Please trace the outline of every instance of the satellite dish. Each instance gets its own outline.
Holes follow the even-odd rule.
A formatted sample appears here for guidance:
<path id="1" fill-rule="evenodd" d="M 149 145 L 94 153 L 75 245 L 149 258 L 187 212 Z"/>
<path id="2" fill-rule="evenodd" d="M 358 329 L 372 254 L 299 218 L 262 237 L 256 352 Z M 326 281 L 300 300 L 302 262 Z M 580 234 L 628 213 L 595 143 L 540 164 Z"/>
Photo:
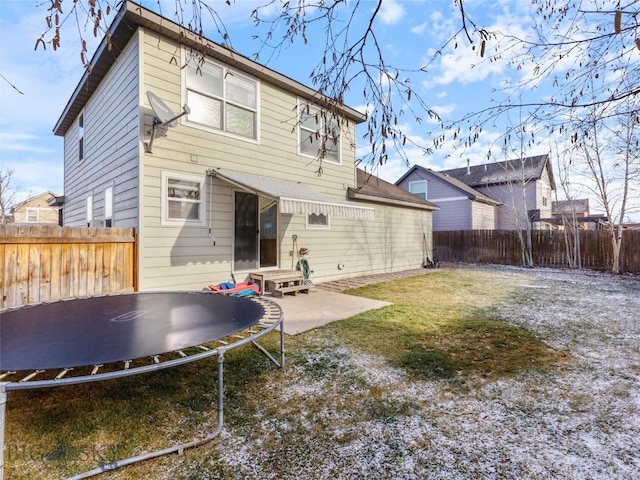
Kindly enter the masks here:
<path id="1" fill-rule="evenodd" d="M 164 101 L 151 91 L 147 91 L 147 96 L 150 105 L 155 115 L 153 122 L 152 129 L 148 132 L 151 136 L 149 143 L 145 144 L 147 153 L 152 153 L 152 146 L 155 136 L 157 128 L 161 126 L 166 126 L 171 128 L 176 127 L 178 118 L 190 113 L 190 109 L 185 103 L 182 113 L 175 115 L 173 111 L 168 107 Z"/>
<path id="2" fill-rule="evenodd" d="M 147 95 L 150 105 L 161 124 L 165 124 L 169 127 L 173 127 L 177 126 L 177 118 L 173 112 L 166 104 L 166 103 L 151 91 L 147 91 Z"/>

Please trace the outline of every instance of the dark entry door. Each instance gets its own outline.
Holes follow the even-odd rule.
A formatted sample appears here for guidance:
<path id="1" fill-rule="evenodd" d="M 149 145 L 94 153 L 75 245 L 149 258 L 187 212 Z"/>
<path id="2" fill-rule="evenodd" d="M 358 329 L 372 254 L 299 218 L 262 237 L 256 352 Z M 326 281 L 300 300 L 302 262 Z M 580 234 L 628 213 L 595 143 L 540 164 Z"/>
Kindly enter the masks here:
<path id="1" fill-rule="evenodd" d="M 258 255 L 259 235 L 258 210 L 258 196 L 256 195 L 244 192 L 235 192 L 235 209 L 234 232 L 234 271 L 257 269 L 259 257 Z"/>

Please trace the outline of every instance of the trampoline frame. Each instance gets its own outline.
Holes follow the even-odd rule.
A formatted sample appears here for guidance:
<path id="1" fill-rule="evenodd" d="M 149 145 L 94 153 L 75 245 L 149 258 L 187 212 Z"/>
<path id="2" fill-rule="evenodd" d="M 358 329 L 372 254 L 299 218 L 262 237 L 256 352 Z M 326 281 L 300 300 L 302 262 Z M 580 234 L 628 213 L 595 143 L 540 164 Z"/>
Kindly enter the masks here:
<path id="1" fill-rule="evenodd" d="M 130 367 L 131 362 L 142 360 L 139 358 L 123 361 L 121 369 L 100 373 L 101 365 L 85 366 L 93 367 L 89 375 L 67 376 L 72 369 L 61 369 L 53 379 L 33 380 L 47 371 L 35 370 L 16 381 L 5 380 L 19 373 L 10 371 L 0 374 L 0 480 L 4 478 L 4 459 L 6 408 L 8 393 L 12 391 L 65 386 L 126 377 L 170 368 L 216 356 L 217 360 L 217 421 L 214 429 L 205 437 L 124 459 L 101 464 L 92 470 L 67 478 L 70 480 L 78 480 L 87 478 L 125 466 L 173 453 L 180 453 L 187 449 L 197 447 L 211 441 L 221 432 L 224 418 L 223 412 L 224 398 L 224 356 L 226 352 L 243 346 L 250 343 L 266 356 L 276 367 L 283 368 L 285 361 L 284 332 L 283 323 L 284 317 L 281 307 L 275 302 L 262 296 L 246 297 L 264 308 L 264 315 L 249 327 L 226 337 L 213 340 L 207 344 L 219 343 L 214 349 L 201 344 L 173 352 L 163 353 L 150 357 L 151 363 L 142 366 Z M 256 341 L 279 327 L 280 337 L 280 358 L 277 359 Z M 175 356 L 164 361 L 160 356 Z M 146 292 L 137 292 L 121 295 L 133 295 Z M 35 305 L 27 305 L 19 308 L 27 308 Z M 191 349 L 197 353 L 184 352 Z M 170 292 L 174 293 L 194 293 L 192 292 Z M 212 292 L 208 295 L 219 295 Z M 227 339 L 235 339 L 229 343 Z M 120 364 L 116 362 L 108 365 Z"/>

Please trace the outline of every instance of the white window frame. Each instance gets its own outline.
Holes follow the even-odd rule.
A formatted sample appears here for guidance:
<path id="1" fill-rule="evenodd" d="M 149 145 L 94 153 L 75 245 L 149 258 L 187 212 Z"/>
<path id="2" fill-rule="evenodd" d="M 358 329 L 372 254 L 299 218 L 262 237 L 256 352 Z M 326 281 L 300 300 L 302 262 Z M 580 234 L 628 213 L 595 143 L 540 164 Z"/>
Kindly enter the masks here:
<path id="1" fill-rule="evenodd" d="M 188 83 L 188 68 L 182 68 L 182 96 L 184 104 L 188 104 L 188 93 L 190 90 L 197 94 L 205 96 L 222 102 L 222 107 L 221 120 L 222 128 L 217 128 L 213 126 L 197 122 L 189 119 L 189 115 L 185 115 L 182 120 L 185 125 L 191 126 L 202 130 L 235 138 L 245 141 L 260 144 L 260 81 L 253 77 L 242 72 L 232 69 L 221 63 L 205 58 L 205 62 L 214 66 L 222 69 L 223 85 L 222 97 L 195 87 L 189 88 Z M 255 131 L 255 137 L 250 137 L 228 131 L 225 124 L 226 118 L 226 105 L 228 104 L 244 110 L 253 112 L 255 115 L 254 127 Z M 237 77 L 255 83 L 255 108 L 246 106 L 227 98 L 227 84 L 226 80 L 228 76 Z M 197 57 L 189 56 L 185 50 L 183 50 L 184 59 L 184 64 L 200 61 Z"/>
<path id="2" fill-rule="evenodd" d="M 80 114 L 78 118 L 78 161 L 81 162 L 83 161 L 85 157 L 84 152 L 85 154 L 84 135 L 84 109 Z"/>
<path id="3" fill-rule="evenodd" d="M 412 191 L 412 186 L 415 185 L 424 185 L 424 200 L 427 200 L 428 196 L 428 185 L 426 180 L 420 180 L 416 181 L 410 181 L 408 184 L 408 191 L 413 194 L 419 196 L 421 195 L 413 192 Z"/>
<path id="4" fill-rule="evenodd" d="M 320 150 L 314 155 L 304 152 L 301 147 L 303 138 L 307 138 L 311 136 L 315 137 L 316 132 L 320 132 L 320 136 L 327 136 L 325 124 L 326 118 L 330 114 L 318 106 L 300 99 L 299 98 L 298 103 L 297 132 L 298 155 L 310 158 L 317 159 L 339 165 L 342 165 L 342 145 L 343 133 L 340 119 L 333 120 L 338 124 L 339 134 L 337 145 L 336 145 L 338 156 L 337 160 L 329 157 L 320 157 Z M 307 113 L 311 114 L 316 111 L 321 124 L 317 130 L 311 129 L 304 125 L 301 119 L 302 115 Z M 319 146 L 322 139 L 313 139 L 312 142 L 316 141 Z"/>
<path id="5" fill-rule="evenodd" d="M 26 208 L 26 222 L 29 223 L 38 223 L 39 219 L 39 209 L 37 208 Z M 35 213 L 35 220 L 30 220 L 29 216 L 30 212 L 32 215 L 34 211 Z"/>
<path id="6" fill-rule="evenodd" d="M 91 194 L 86 197 L 86 216 L 87 226 L 91 226 L 91 224 L 93 220 L 93 194 Z"/>
<path id="7" fill-rule="evenodd" d="M 114 199 L 113 195 L 114 187 L 110 186 L 105 188 L 104 195 L 104 218 L 106 227 L 113 227 L 113 217 Z"/>
<path id="8" fill-rule="evenodd" d="M 325 230 L 330 229 L 330 225 L 331 223 L 330 219 L 330 215 L 326 214 L 308 214 L 305 216 L 306 224 L 306 229 L 320 229 Z M 324 224 L 318 224 L 310 223 L 310 216 L 312 215 L 323 215 L 326 219 L 326 223 Z"/>
<path id="9" fill-rule="evenodd" d="M 161 195 L 161 224 L 164 226 L 205 226 L 206 222 L 206 176 L 193 175 L 169 171 L 163 171 L 161 185 L 162 190 Z M 168 191 L 169 179 L 174 179 L 200 183 L 200 197 L 198 201 L 192 201 L 185 198 L 180 201 L 199 203 L 198 214 L 198 219 L 196 220 L 169 218 L 169 200 Z"/>

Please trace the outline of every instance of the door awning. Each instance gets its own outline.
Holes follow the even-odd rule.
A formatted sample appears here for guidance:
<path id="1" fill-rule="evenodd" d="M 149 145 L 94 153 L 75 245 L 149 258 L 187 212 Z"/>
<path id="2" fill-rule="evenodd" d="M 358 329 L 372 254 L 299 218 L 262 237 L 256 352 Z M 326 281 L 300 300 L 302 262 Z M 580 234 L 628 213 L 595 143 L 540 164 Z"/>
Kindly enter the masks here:
<path id="1" fill-rule="evenodd" d="M 358 205 L 354 202 L 336 199 L 320 192 L 306 184 L 227 170 L 223 169 L 208 169 L 207 174 L 217 177 L 246 191 L 278 199 L 279 213 L 292 214 L 323 214 L 329 216 L 353 219 L 374 220 L 374 208 Z"/>

